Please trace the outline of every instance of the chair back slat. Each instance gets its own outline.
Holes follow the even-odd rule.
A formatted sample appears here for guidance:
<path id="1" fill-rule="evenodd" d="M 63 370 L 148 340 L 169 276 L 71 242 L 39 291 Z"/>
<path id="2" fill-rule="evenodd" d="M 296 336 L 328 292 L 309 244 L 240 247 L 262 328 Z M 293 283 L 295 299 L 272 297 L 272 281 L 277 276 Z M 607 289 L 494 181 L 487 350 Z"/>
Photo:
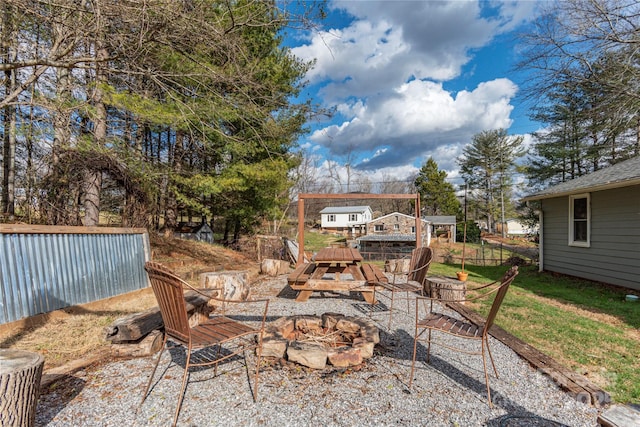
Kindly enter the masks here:
<path id="1" fill-rule="evenodd" d="M 190 330 L 183 288 L 181 279 L 176 276 L 163 266 L 159 264 L 151 262 L 147 262 L 144 267 L 149 276 L 153 291 L 158 302 L 166 333 L 170 336 L 186 343 L 189 342 L 190 334 Z"/>
<path id="2" fill-rule="evenodd" d="M 432 258 L 432 251 L 430 247 L 421 247 L 413 250 L 411 259 L 410 264 L 409 273 L 407 279 L 411 281 L 415 281 L 421 283 L 423 283 L 426 277 L 428 271 L 428 267 L 431 262 Z"/>
<path id="3" fill-rule="evenodd" d="M 518 266 L 513 266 L 506 272 L 501 279 L 498 291 L 497 291 L 489 313 L 486 320 L 483 333 L 486 334 L 493 324 L 496 316 L 508 290 L 509 287 L 518 273 Z"/>

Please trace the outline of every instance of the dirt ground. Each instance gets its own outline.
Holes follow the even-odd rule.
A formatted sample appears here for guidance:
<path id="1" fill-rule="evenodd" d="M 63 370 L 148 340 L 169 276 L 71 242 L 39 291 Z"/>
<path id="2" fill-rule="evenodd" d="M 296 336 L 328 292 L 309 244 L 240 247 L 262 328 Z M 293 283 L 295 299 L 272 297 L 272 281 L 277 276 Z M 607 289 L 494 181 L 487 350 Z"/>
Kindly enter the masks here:
<path id="1" fill-rule="evenodd" d="M 110 343 L 105 340 L 104 328 L 110 325 L 116 320 L 127 315 L 158 305 L 150 287 L 142 290 L 80 306 L 76 306 L 5 325 L 0 329 L 0 348 L 10 348 L 39 352 L 45 357 L 45 372 L 52 370 L 64 370 L 64 366 L 75 365 L 81 360 L 95 362 L 108 358 Z M 248 270 L 251 278 L 257 277 L 259 270 L 259 264 L 240 253 L 216 245 L 151 235 L 152 259 L 166 265 L 191 284 L 197 285 L 199 273 L 207 271 L 234 270 Z"/>
<path id="2" fill-rule="evenodd" d="M 0 348 L 11 348 L 39 352 L 45 356 L 45 371 L 57 368 L 63 371 L 65 366 L 83 361 L 99 361 L 108 356 L 110 343 L 106 341 L 104 329 L 116 320 L 129 314 L 136 313 L 157 305 L 152 289 L 148 288 L 139 291 L 80 306 L 76 306 L 30 318 L 7 325 L 0 325 Z M 187 281 L 196 286 L 200 273 L 208 271 L 233 270 L 248 270 L 251 281 L 259 276 L 259 263 L 240 252 L 227 249 L 222 246 L 152 235 L 151 240 L 152 259 L 166 265 Z"/>

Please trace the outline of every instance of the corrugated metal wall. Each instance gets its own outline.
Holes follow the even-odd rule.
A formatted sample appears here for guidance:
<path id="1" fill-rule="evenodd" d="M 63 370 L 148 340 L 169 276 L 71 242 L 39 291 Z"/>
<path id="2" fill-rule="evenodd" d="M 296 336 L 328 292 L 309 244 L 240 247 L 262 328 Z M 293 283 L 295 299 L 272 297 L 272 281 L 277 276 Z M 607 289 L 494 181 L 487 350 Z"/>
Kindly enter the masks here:
<path id="1" fill-rule="evenodd" d="M 144 264 L 149 258 L 148 235 L 143 230 L 119 229 L 105 229 L 104 233 L 93 230 L 82 234 L 83 227 L 49 227 L 1 226 L 0 231 L 0 324 L 78 304 L 87 303 L 143 288 L 148 286 Z"/>

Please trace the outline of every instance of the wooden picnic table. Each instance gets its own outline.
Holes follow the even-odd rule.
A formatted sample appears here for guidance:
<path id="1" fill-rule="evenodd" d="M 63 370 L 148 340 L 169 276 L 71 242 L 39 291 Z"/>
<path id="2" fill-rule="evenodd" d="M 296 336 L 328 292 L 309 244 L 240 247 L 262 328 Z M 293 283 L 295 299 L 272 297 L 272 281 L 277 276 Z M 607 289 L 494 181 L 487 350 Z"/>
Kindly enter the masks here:
<path id="1" fill-rule="evenodd" d="M 311 262 L 300 265 L 288 277 L 288 282 L 292 289 L 299 291 L 296 301 L 302 302 L 307 301 L 314 291 L 351 291 L 360 292 L 365 300 L 371 304 L 375 304 L 375 282 L 386 278 L 379 268 L 370 264 L 361 264 L 363 257 L 355 248 L 324 248 L 317 253 Z"/>

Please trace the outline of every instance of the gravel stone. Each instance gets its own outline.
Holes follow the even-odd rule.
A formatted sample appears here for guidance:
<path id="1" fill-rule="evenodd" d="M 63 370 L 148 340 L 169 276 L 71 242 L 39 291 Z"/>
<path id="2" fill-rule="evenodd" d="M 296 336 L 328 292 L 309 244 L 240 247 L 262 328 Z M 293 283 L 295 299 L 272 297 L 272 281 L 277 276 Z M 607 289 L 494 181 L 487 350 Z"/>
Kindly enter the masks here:
<path id="1" fill-rule="evenodd" d="M 482 358 L 452 351 L 433 344 L 430 364 L 425 363 L 426 348 L 419 344 L 413 387 L 408 388 L 413 342 L 413 315 L 399 309 L 394 315 L 391 328 L 387 328 L 388 312 L 375 310 L 370 316 L 380 330 L 380 342 L 375 348 L 373 357 L 358 367 L 339 369 L 328 366 L 323 370 L 313 370 L 290 363 L 268 363 L 261 369 L 258 402 L 253 402 L 247 370 L 241 357 L 219 366 L 217 378 L 212 368 L 192 369 L 178 424 L 182 426 L 355 426 L 359 425 L 460 426 L 544 425 L 549 426 L 597 426 L 598 409 L 580 402 L 559 388 L 551 379 L 535 369 L 499 341 L 491 338 L 491 348 L 500 378 L 489 372 L 494 408 L 488 408 Z M 180 387 L 184 363 L 184 350 L 173 348 L 164 353 L 148 397 L 138 411 L 138 407 L 156 356 L 129 360 L 118 360 L 91 368 L 52 384 L 42 391 L 36 414 L 35 426 L 166 426 L 171 424 Z M 300 314 L 319 315 L 329 312 L 369 318 L 368 306 L 359 296 L 346 293 L 317 292 L 306 302 L 295 302 L 295 294 L 287 292 L 286 277 L 279 277 L 252 290 L 255 297 L 270 296 L 269 320 Z M 454 338 L 439 333 L 438 339 L 451 342 Z M 246 355 L 252 364 L 254 355 Z"/>

